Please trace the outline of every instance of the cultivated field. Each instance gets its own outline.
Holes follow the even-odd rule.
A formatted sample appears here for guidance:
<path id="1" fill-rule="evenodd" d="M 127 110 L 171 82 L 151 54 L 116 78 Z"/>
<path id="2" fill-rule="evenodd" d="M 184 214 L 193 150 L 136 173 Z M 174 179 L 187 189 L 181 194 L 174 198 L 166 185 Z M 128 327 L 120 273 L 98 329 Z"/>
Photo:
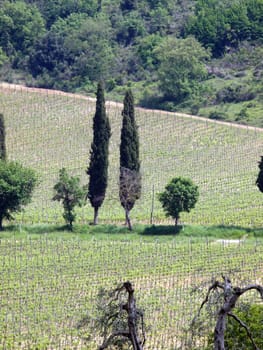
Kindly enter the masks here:
<path id="1" fill-rule="evenodd" d="M 200 199 L 195 209 L 189 214 L 182 215 L 182 222 L 206 225 L 232 225 L 261 227 L 263 220 L 263 197 L 254 184 L 258 171 L 257 165 L 262 154 L 263 130 L 226 124 L 198 118 L 160 111 L 136 109 L 140 138 L 141 165 L 143 181 L 142 197 L 136 204 L 132 212 L 133 221 L 149 222 L 152 214 L 155 224 L 165 219 L 156 193 L 163 191 L 165 185 L 172 177 L 181 175 L 192 178 L 200 188 Z M 24 89 L 0 84 L 0 112 L 4 114 L 6 124 L 8 157 L 19 161 L 37 170 L 42 182 L 35 193 L 33 202 L 22 215 L 17 216 L 17 221 L 29 223 L 45 222 L 62 223 L 61 208 L 58 203 L 52 203 L 52 189 L 57 179 L 59 169 L 65 167 L 73 174 L 80 176 L 84 185 L 89 181 L 85 171 L 88 165 L 90 144 L 92 139 L 92 120 L 95 108 L 95 100 L 90 98 L 45 90 Z M 99 215 L 104 222 L 118 222 L 123 219 L 123 212 L 118 199 L 118 186 L 119 152 L 121 117 L 122 105 L 115 103 L 107 103 L 107 110 L 111 121 L 112 133 L 110 149 L 109 185 L 106 198 Z M 92 210 L 89 203 L 79 213 L 78 222 L 89 222 L 92 218 Z"/>
<path id="2" fill-rule="evenodd" d="M 234 285 L 244 286 L 250 283 L 263 283 L 263 247 L 262 242 L 251 241 L 227 244 L 214 241 L 174 241 L 163 243 L 158 242 L 97 240 L 82 241 L 78 239 L 72 240 L 52 240 L 45 237 L 38 239 L 5 239 L 0 241 L 0 270 L 1 274 L 0 295 L 0 349 L 10 350 L 21 349 L 85 349 L 96 350 L 101 340 L 93 334 L 89 340 L 90 327 L 77 328 L 84 316 L 94 316 L 97 293 L 101 287 L 112 289 L 122 282 L 129 280 L 133 283 L 138 306 L 145 310 L 146 332 L 146 350 L 203 349 L 207 333 L 212 330 L 214 322 L 205 312 L 201 315 L 207 320 L 203 331 L 194 336 L 189 330 L 189 326 L 199 307 L 213 278 L 220 279 L 222 273 L 230 276 Z M 246 293 L 247 299 L 260 302 L 256 293 Z"/>

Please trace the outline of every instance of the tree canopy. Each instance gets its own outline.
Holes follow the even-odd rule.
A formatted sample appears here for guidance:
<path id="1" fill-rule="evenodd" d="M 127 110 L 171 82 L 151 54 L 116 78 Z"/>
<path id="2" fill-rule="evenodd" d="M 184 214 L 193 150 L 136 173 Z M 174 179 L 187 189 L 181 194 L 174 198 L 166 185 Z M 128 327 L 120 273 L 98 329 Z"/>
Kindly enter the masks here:
<path id="1" fill-rule="evenodd" d="M 205 61 L 209 58 L 209 52 L 205 50 L 199 42 L 193 37 L 189 37 L 185 39 L 178 39 L 173 37 L 165 38 L 156 49 L 157 57 L 160 63 L 158 69 L 159 85 L 162 92 L 167 99 L 174 100 L 178 102 L 182 102 L 186 98 L 192 95 L 200 93 L 201 87 L 200 82 L 206 78 L 207 72 L 205 65 Z"/>
<path id="2" fill-rule="evenodd" d="M 109 120 L 106 114 L 104 91 L 101 81 L 98 85 L 97 92 L 96 111 L 93 120 L 93 141 L 91 145 L 90 157 L 90 161 L 87 173 L 89 176 L 88 196 L 90 202 L 94 209 L 94 224 L 97 224 L 98 214 L 98 209 L 102 204 L 104 200 L 107 186 L 108 178 L 108 168 L 109 142 L 111 134 L 110 125 Z"/>
<path id="3" fill-rule="evenodd" d="M 191 179 L 184 178 L 180 177 L 176 177 L 171 180 L 165 187 L 165 191 L 159 194 L 159 199 L 167 216 L 170 216 L 175 219 L 175 224 L 177 225 L 181 212 L 189 212 L 195 205 L 198 199 L 199 195 L 198 187 L 195 185 Z"/>
<path id="4" fill-rule="evenodd" d="M 131 230 L 132 228 L 129 216 L 129 212 L 133 207 L 137 199 L 139 199 L 141 194 L 141 181 L 140 170 L 139 147 L 139 137 L 135 118 L 134 101 L 132 91 L 128 90 L 125 95 L 124 100 L 124 104 L 122 114 L 123 117 L 122 122 L 121 136 L 120 151 L 120 170 L 119 193 L 121 204 L 125 210 L 126 222 Z"/>
<path id="5" fill-rule="evenodd" d="M 55 201 L 61 202 L 64 210 L 63 217 L 65 221 L 69 226 L 71 231 L 73 227 L 73 223 L 76 218 L 75 207 L 83 205 L 84 189 L 80 185 L 80 179 L 74 176 L 70 176 L 65 168 L 61 168 L 59 172 L 59 178 L 57 182 L 54 187 L 54 195 L 52 199 Z"/>
<path id="6" fill-rule="evenodd" d="M 114 0 L 110 1 L 92 0 L 45 0 L 2 0 L 0 12 L 0 78 L 9 82 L 16 82 L 40 87 L 82 92 L 95 94 L 98 80 L 104 80 L 105 90 L 110 98 L 121 101 L 123 89 L 136 91 L 135 99 L 142 105 L 167 109 L 197 106 L 202 91 L 200 82 L 205 80 L 209 86 L 208 77 L 212 78 L 215 71 L 207 59 L 210 52 L 215 65 L 220 57 L 223 61 L 229 52 L 231 63 L 229 70 L 235 57 L 239 62 L 235 70 L 239 71 L 240 65 L 249 62 L 248 77 L 246 81 L 258 95 L 261 88 L 255 86 L 262 73 L 261 56 L 256 54 L 262 47 L 263 31 L 262 27 L 263 9 L 262 0 L 237 0 L 230 2 L 226 0 L 182 0 L 178 1 L 168 0 Z M 209 101 L 213 106 L 216 101 L 211 90 L 208 98 L 204 97 L 201 102 L 204 106 Z M 241 59 L 242 49 L 248 45 L 246 56 Z M 180 49 L 186 57 L 186 64 L 180 57 Z M 182 68 L 182 78 L 178 80 L 177 73 Z M 220 78 L 224 69 L 220 63 Z M 187 48 L 192 45 L 193 52 Z"/>
<path id="7" fill-rule="evenodd" d="M 0 159 L 0 231 L 3 227 L 3 220 L 5 219 L 9 220 L 12 219 L 12 213 L 19 212 L 23 209 L 24 206 L 30 203 L 34 188 L 35 188 L 38 182 L 37 176 L 34 170 L 24 167 L 20 164 L 16 162 L 9 162 Z"/>
<path id="8" fill-rule="evenodd" d="M 256 180 L 256 184 L 261 192 L 263 192 L 263 156 L 261 156 L 261 159 L 258 164 L 259 170 L 259 172 Z"/>

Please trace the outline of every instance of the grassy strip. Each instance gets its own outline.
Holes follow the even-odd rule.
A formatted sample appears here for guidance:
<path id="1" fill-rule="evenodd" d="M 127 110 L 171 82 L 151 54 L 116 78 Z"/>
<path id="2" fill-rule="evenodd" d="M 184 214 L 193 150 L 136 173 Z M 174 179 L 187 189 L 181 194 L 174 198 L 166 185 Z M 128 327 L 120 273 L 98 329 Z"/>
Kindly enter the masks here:
<path id="1" fill-rule="evenodd" d="M 252 238 L 263 239 L 263 228 L 250 228 L 235 226 L 223 226 L 225 225 L 214 226 L 180 225 L 176 227 L 172 225 L 148 225 L 138 224 L 134 225 L 133 232 L 130 232 L 127 227 L 119 225 L 75 225 L 72 232 L 65 226 L 45 224 L 37 225 L 10 225 L 5 227 L 4 231 L 0 232 L 0 239 L 5 239 L 15 237 L 16 239 L 31 238 L 39 238 L 44 235 L 50 239 L 61 239 L 66 240 L 70 239 L 93 240 L 115 240 L 136 241 L 140 240 L 152 242 L 156 240 L 166 242 L 173 240 L 179 241 L 191 238 L 197 240 L 202 240 L 206 238 L 213 239 L 233 239 L 242 240 Z"/>

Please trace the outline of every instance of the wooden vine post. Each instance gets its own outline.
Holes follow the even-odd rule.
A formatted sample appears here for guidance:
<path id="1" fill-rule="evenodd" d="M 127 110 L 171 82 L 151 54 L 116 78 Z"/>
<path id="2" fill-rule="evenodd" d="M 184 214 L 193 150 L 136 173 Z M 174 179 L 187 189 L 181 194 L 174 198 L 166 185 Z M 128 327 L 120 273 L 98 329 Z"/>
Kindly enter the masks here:
<path id="1" fill-rule="evenodd" d="M 224 338 L 226 326 L 226 321 L 228 316 L 233 318 L 246 330 L 247 334 L 250 339 L 253 346 L 255 350 L 260 350 L 256 345 L 254 341 L 251 333 L 245 323 L 236 316 L 232 312 L 240 296 L 241 296 L 248 291 L 255 290 L 259 292 L 262 299 L 263 299 L 263 287 L 259 285 L 255 284 L 249 285 L 243 288 L 237 287 L 233 287 L 229 278 L 222 276 L 224 281 L 223 284 L 216 280 L 209 288 L 205 300 L 203 301 L 199 310 L 199 315 L 204 304 L 208 302 L 208 298 L 211 291 L 218 289 L 218 288 L 223 290 L 224 300 L 223 304 L 220 308 L 217 315 L 217 320 L 214 332 L 214 350 L 225 350 L 225 340 Z"/>

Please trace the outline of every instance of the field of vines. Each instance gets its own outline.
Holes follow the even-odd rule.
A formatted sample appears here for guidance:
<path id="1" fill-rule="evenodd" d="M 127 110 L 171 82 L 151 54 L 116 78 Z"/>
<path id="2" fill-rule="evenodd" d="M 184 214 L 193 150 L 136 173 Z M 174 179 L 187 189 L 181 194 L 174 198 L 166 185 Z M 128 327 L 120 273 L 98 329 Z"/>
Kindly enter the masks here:
<path id="1" fill-rule="evenodd" d="M 38 239 L 1 239 L 0 244 L 0 349 L 10 350 L 21 349 L 86 349 L 95 350 L 102 341 L 97 335 L 92 334 L 92 323 L 80 328 L 83 319 L 96 317 L 96 307 L 97 295 L 100 288 L 113 289 L 122 282 L 129 280 L 134 286 L 137 306 L 143 309 L 146 325 L 146 350 L 203 349 L 209 332 L 213 330 L 214 320 L 205 308 L 201 316 L 206 325 L 197 333 L 190 330 L 190 325 L 213 279 L 221 280 L 221 274 L 229 275 L 234 285 L 243 287 L 251 283 L 263 284 L 263 248 L 262 241 L 251 240 L 234 244 L 209 240 L 184 242 L 174 240 L 167 243 L 139 241 L 132 242 L 127 240 L 120 241 L 78 240 L 49 239 L 44 236 Z M 250 292 L 243 297 L 243 302 L 260 303 L 260 298 L 256 293 Z"/>
<path id="2" fill-rule="evenodd" d="M 258 162 L 263 152 L 263 129 L 250 128 L 172 113 L 136 108 L 137 123 L 139 127 L 141 164 L 143 187 L 141 199 L 137 202 L 131 214 L 134 221 L 149 222 L 151 217 L 154 223 L 166 220 L 157 196 L 172 177 L 177 176 L 190 177 L 199 186 L 200 197 L 195 209 L 191 213 L 182 215 L 181 222 L 194 224 L 213 225 L 263 226 L 263 198 L 254 183 L 258 172 Z M 17 86 L 10 86 L 0 84 L 0 113 L 4 114 L 6 129 L 8 159 L 16 160 L 35 169 L 38 173 L 41 181 L 34 195 L 33 201 L 24 212 L 16 217 L 17 222 L 30 223 L 63 223 L 61 206 L 51 201 L 54 185 L 57 181 L 59 168 L 66 167 L 71 174 L 80 176 L 83 184 L 88 184 L 88 177 L 85 172 L 89 162 L 89 152 L 93 134 L 92 124 L 95 108 L 95 100 L 87 97 L 38 89 L 27 89 Z M 107 102 L 107 111 L 111 121 L 112 135 L 110 143 L 110 155 L 109 184 L 105 201 L 100 211 L 101 222 L 121 222 L 124 216 L 118 197 L 119 148 L 122 104 Z M 88 204 L 79 210 L 78 222 L 89 222 L 92 218 L 92 208 Z"/>

